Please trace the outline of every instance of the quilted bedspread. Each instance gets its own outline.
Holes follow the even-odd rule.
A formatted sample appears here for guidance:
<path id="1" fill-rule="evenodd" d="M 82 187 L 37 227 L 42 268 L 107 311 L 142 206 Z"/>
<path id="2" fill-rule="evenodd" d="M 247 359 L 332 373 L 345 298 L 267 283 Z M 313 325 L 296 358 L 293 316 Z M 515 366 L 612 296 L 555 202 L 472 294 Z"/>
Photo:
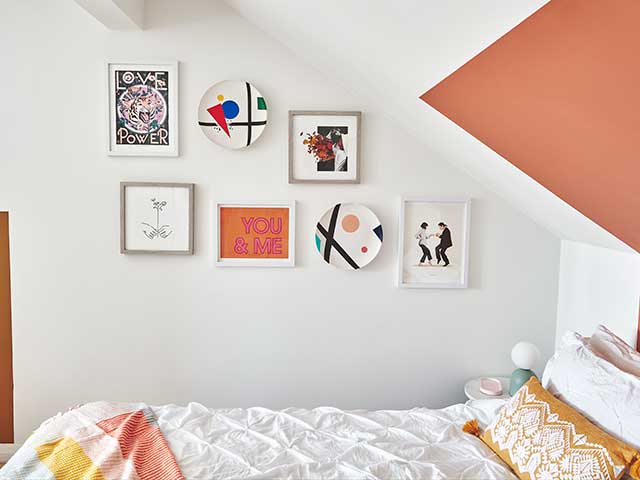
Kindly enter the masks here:
<path id="1" fill-rule="evenodd" d="M 467 420 L 477 417 L 482 425 L 488 423 L 503 402 L 494 400 L 461 404 L 438 410 L 419 408 L 403 411 L 348 411 L 326 407 L 309 410 L 292 408 L 278 411 L 262 408 L 238 409 L 209 409 L 195 403 L 182 407 L 175 406 L 149 407 L 145 405 L 111 404 L 103 402 L 88 404 L 56 417 L 43 425 L 0 472 L 0 478 L 33 480 L 99 479 L 141 479 L 149 472 L 156 472 L 150 478 L 184 478 L 188 480 L 249 479 L 469 479 L 477 480 L 516 479 L 507 466 L 478 439 L 461 431 L 461 425 Z M 38 462 L 34 452 L 42 441 L 54 441 L 65 436 L 63 431 L 55 433 L 56 425 L 72 430 L 69 425 L 78 420 L 97 435 L 93 443 L 80 439 L 77 445 L 96 468 L 91 476 L 64 476 L 52 473 L 55 463 Z M 157 426 L 177 462 L 180 471 L 174 469 L 170 456 L 162 452 L 162 441 L 151 454 L 134 441 L 128 442 L 129 450 L 114 451 L 114 431 L 122 426 L 123 416 L 109 422 L 93 422 L 107 412 L 122 412 L 128 418 L 138 415 L 127 435 Z M 148 434 L 145 443 L 159 437 Z M 132 456 L 131 448 L 139 450 L 137 458 Z M 103 442 L 103 456 L 96 441 Z M 109 432 L 105 438 L 95 427 L 104 432 Z"/>

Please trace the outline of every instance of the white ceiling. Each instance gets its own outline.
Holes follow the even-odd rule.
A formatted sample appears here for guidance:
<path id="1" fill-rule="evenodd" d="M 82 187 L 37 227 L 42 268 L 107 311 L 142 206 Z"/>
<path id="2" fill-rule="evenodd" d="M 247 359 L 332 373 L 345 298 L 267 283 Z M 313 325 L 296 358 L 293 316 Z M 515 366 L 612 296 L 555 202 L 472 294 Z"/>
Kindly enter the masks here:
<path id="1" fill-rule="evenodd" d="M 73 1 L 85 10 L 103 25 L 112 30 L 133 30 L 144 28 L 145 5 L 145 0 L 75 0 Z"/>
<path id="2" fill-rule="evenodd" d="M 420 139 L 425 144 L 425 155 L 436 156 L 452 163 L 484 184 L 559 237 L 616 249 L 631 250 L 628 246 L 585 217 L 477 140 L 420 100 L 419 96 L 544 5 L 547 0 L 437 0 L 398 0 L 391 2 L 380 0 L 325 0 L 312 2 L 307 0 L 224 0 L 234 9 L 257 27 L 274 37 L 300 57 L 353 94 L 369 110 L 384 111 L 390 120 L 400 125 Z"/>

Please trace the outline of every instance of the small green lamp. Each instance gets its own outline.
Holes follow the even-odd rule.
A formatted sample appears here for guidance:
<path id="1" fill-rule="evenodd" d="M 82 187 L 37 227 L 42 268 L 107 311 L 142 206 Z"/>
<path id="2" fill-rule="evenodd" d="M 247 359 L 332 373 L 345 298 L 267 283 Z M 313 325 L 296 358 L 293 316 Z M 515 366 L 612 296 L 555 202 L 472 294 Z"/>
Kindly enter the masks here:
<path id="1" fill-rule="evenodd" d="M 513 362 L 518 368 L 514 370 L 511 376 L 509 393 L 513 396 L 531 377 L 536 375 L 532 369 L 538 362 L 541 355 L 539 349 L 532 343 L 523 341 L 516 344 L 511 351 L 511 357 Z"/>

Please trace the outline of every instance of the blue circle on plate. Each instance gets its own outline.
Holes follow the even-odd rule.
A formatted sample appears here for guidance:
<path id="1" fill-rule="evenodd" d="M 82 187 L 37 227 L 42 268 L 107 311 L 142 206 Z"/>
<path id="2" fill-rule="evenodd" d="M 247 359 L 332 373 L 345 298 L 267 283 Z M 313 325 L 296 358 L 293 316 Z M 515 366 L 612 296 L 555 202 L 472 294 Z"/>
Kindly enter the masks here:
<path id="1" fill-rule="evenodd" d="M 233 119 L 237 117 L 239 113 L 239 106 L 235 101 L 231 100 L 225 100 L 222 105 L 224 114 L 227 119 Z"/>

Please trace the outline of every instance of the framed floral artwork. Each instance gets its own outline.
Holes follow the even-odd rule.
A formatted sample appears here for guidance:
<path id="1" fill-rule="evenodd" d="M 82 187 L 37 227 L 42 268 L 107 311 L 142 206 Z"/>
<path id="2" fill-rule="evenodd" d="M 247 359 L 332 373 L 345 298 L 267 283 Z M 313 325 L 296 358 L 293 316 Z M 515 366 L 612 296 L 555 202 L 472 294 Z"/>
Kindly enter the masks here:
<path id="1" fill-rule="evenodd" d="M 217 232 L 216 233 L 215 262 L 216 266 L 251 267 L 295 267 L 295 202 L 285 202 L 283 203 L 215 203 Z"/>
<path id="2" fill-rule="evenodd" d="M 120 251 L 124 254 L 180 254 L 191 255 L 194 251 L 193 229 L 194 207 L 194 184 L 139 182 L 122 182 L 120 185 L 121 221 Z"/>
<path id="3" fill-rule="evenodd" d="M 401 199 L 400 210 L 398 276 L 398 286 L 404 288 L 466 288 L 468 284 L 470 209 L 470 199 L 434 199 L 410 197 Z"/>
<path id="4" fill-rule="evenodd" d="M 289 183 L 360 183 L 361 112 L 319 111 L 289 111 L 289 164 L 288 169 Z"/>
<path id="5" fill-rule="evenodd" d="M 112 156 L 178 156 L 178 62 L 146 64 L 127 62 L 107 62 L 108 88 L 108 154 Z"/>

